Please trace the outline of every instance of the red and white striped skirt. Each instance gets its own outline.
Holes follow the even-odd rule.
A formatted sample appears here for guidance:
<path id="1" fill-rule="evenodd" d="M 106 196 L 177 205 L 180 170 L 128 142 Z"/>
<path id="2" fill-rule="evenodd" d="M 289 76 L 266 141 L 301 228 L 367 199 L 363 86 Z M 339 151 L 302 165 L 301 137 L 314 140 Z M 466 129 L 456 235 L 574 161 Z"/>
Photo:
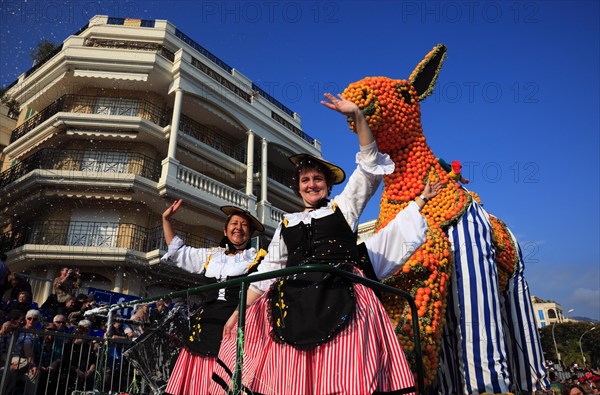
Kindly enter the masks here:
<path id="1" fill-rule="evenodd" d="M 413 393 L 414 380 L 406 359 L 383 307 L 371 289 L 355 283 L 356 309 L 352 323 L 330 341 L 309 351 L 299 350 L 287 344 L 274 341 L 270 334 L 271 328 L 268 317 L 267 299 L 264 295 L 246 312 L 245 349 L 243 365 L 242 383 L 251 393 L 270 394 L 342 394 L 357 395 L 407 390 Z M 214 371 L 220 377 L 220 381 L 231 385 L 231 376 L 235 363 L 235 355 L 236 339 L 229 338 L 222 341 L 219 358 L 228 369 L 217 364 Z M 215 381 L 210 388 L 210 394 L 223 394 L 227 391 Z"/>
<path id="2" fill-rule="evenodd" d="M 209 388 L 213 371 L 216 364 L 216 358 L 212 357 L 205 357 L 191 354 L 187 349 L 183 348 L 174 367 L 165 392 L 169 394 L 178 395 L 205 394 L 209 394 Z"/>

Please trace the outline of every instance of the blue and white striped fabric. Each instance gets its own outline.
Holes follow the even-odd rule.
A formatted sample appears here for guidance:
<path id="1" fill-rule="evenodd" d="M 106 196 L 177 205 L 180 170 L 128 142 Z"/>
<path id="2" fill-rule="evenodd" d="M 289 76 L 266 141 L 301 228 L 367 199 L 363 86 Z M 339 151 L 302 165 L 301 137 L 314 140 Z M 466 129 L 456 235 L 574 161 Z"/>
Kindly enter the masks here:
<path id="1" fill-rule="evenodd" d="M 457 351 L 458 343 L 457 339 L 461 338 L 456 318 L 460 316 L 456 299 L 457 292 L 456 273 L 453 266 L 451 275 L 447 303 L 446 324 L 444 330 L 442 340 L 438 373 L 438 378 L 439 394 L 449 394 L 458 393 L 458 388 L 463 388 L 464 366 L 462 354 Z"/>
<path id="2" fill-rule="evenodd" d="M 536 390 L 549 390 L 549 383 L 543 357 L 540 338 L 536 323 L 528 285 L 524 277 L 524 263 L 521 248 L 511 232 L 511 236 L 518 247 L 519 261 L 514 274 L 509 281 L 508 290 L 502 297 L 502 314 L 506 333 L 508 334 L 509 365 L 512 375 L 513 383 L 517 388 L 512 392 L 532 392 Z"/>
<path id="3" fill-rule="evenodd" d="M 510 383 L 504 329 L 502 323 L 500 300 L 494 250 L 492 242 L 492 230 L 488 215 L 479 204 L 473 202 L 464 215 L 447 232 L 453 248 L 455 261 L 451 293 L 447 310 L 447 326 L 445 330 L 450 336 L 444 336 L 443 357 L 440 369 L 440 386 L 443 393 L 479 394 L 484 393 L 506 393 L 510 387 Z"/>

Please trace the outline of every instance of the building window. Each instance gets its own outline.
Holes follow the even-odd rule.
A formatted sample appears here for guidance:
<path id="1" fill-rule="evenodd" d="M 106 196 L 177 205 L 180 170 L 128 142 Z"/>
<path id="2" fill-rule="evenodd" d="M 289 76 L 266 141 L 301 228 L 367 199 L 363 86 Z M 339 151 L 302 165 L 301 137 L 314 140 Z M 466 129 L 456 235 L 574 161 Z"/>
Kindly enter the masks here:
<path id="1" fill-rule="evenodd" d="M 544 315 L 544 311 L 540 309 L 541 310 L 538 310 L 539 317 L 540 321 L 541 321 L 545 320 Z"/>
<path id="2" fill-rule="evenodd" d="M 86 209 L 73 210 L 67 238 L 67 245 L 72 246 L 114 247 L 116 246 L 119 227 L 119 216 L 117 212 L 99 212 L 98 210 Z"/>
<path id="3" fill-rule="evenodd" d="M 88 172 L 124 173 L 128 171 L 129 152 L 119 151 L 86 151 L 83 155 L 81 163 L 81 171 Z"/>
<path id="4" fill-rule="evenodd" d="M 95 114 L 108 115 L 137 116 L 139 107 L 139 101 L 136 99 L 126 99 L 105 97 L 101 97 L 96 100 L 96 105 L 94 111 Z"/>
<path id="5" fill-rule="evenodd" d="M 34 109 L 32 108 L 28 108 L 26 112 L 25 119 L 26 120 L 32 117 L 36 113 Z"/>
<path id="6" fill-rule="evenodd" d="M 556 313 L 554 309 L 549 309 L 548 312 L 548 317 L 551 319 L 556 319 L 557 317 Z"/>
<path id="7" fill-rule="evenodd" d="M 546 325 L 546 323 L 545 322 L 541 322 L 541 327 L 545 327 Z"/>

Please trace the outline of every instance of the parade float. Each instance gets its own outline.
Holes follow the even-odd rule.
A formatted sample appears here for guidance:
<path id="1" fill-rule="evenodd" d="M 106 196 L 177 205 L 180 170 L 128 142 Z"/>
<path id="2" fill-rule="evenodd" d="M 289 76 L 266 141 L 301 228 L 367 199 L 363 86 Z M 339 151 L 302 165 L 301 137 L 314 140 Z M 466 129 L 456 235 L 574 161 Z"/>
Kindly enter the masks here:
<path id="1" fill-rule="evenodd" d="M 421 123 L 420 102 L 431 94 L 446 55 L 446 47 L 440 43 L 421 61 L 407 80 L 378 77 L 367 77 L 348 86 L 343 93 L 344 97 L 356 103 L 364 112 L 381 152 L 389 154 L 396 166 L 394 173 L 385 177 L 377 228 L 381 229 L 415 198 L 421 194 L 426 183 L 440 181 L 445 184 L 443 191 L 426 205 L 422 212 L 429 224 L 427 240 L 401 269 L 384 283 L 410 292 L 415 300 L 418 311 L 421 346 L 425 369 L 426 392 L 479 394 L 486 393 L 504 393 L 542 389 L 547 385 L 541 347 L 526 282 L 523 277 L 523 262 L 519 245 L 506 225 L 485 211 L 477 194 L 469 192 L 444 169 L 426 142 Z M 415 361 L 412 321 L 409 307 L 402 298 L 383 295 L 383 302 L 392 321 L 400 328 L 397 335 L 410 361 Z"/>

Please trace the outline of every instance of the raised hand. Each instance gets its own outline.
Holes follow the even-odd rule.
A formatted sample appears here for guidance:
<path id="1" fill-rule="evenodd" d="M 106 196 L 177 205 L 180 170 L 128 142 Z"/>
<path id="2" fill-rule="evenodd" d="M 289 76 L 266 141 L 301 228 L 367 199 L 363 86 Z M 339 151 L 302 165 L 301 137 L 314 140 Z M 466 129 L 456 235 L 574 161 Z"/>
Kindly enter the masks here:
<path id="1" fill-rule="evenodd" d="M 178 210 L 183 202 L 183 199 L 178 199 L 173 203 L 163 212 L 162 217 L 163 231 L 167 245 L 169 245 L 175 236 L 175 232 L 171 223 L 170 219 Z"/>
<path id="2" fill-rule="evenodd" d="M 336 97 L 330 93 L 325 93 L 324 96 L 329 101 L 321 101 L 321 104 L 331 109 L 339 112 L 347 116 L 354 116 L 358 113 L 360 113 L 358 106 L 353 102 L 346 99 L 339 93 Z"/>
<path id="3" fill-rule="evenodd" d="M 168 220 L 175 214 L 180 207 L 183 202 L 183 199 L 178 199 L 170 206 L 163 212 L 162 217 L 163 219 Z"/>
<path id="4" fill-rule="evenodd" d="M 354 122 L 354 129 L 357 134 L 360 146 L 368 146 L 375 141 L 365 117 L 363 113 L 355 103 L 346 99 L 339 93 L 336 97 L 330 93 L 323 94 L 328 101 L 321 101 L 321 104 L 344 115 Z"/>

